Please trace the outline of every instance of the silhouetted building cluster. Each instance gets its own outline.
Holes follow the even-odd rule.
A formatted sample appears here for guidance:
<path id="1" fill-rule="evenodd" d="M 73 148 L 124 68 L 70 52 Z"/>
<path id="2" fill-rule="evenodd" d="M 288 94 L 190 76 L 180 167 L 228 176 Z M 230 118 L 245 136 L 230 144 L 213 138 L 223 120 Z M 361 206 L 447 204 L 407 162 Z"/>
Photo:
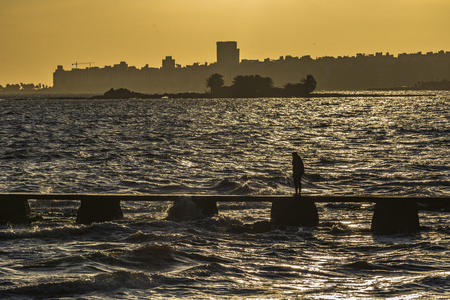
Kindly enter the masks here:
<path id="1" fill-rule="evenodd" d="M 450 52 L 404 54 L 400 54 L 396 57 L 388 53 L 379 53 L 367 55 L 359 53 L 355 56 L 333 57 L 322 57 L 314 59 L 309 56 L 298 57 L 288 56 L 283 56 L 278 59 L 253 60 L 245 59 L 240 60 L 240 55 L 236 41 L 217 42 L 217 62 L 210 64 L 202 64 L 196 63 L 182 67 L 175 63 L 175 59 L 169 56 L 162 60 L 162 67 L 156 68 L 147 65 L 139 69 L 124 62 L 113 66 L 80 68 L 76 67 L 70 70 L 65 70 L 59 65 L 53 75 L 54 92 L 71 93 L 103 93 L 112 88 L 126 88 L 133 91 L 144 93 L 165 93 L 202 92 L 206 91 L 205 83 L 207 78 L 216 73 L 223 75 L 226 86 L 232 83 L 233 78 L 239 75 L 258 75 L 272 78 L 275 87 L 282 87 L 289 83 L 297 82 L 308 74 L 313 74 L 317 81 L 319 90 L 352 90 L 374 88 L 386 88 L 402 86 L 412 86 L 419 81 L 439 81 L 450 78 Z"/>

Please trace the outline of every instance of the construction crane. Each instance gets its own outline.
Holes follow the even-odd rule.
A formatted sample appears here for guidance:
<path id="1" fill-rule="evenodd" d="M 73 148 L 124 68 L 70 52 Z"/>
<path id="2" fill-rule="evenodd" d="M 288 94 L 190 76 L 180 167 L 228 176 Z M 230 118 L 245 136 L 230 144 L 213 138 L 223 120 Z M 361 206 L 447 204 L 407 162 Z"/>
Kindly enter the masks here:
<path id="1" fill-rule="evenodd" d="M 78 68 L 78 65 L 89 64 L 89 66 L 90 68 L 92 64 L 96 62 L 76 62 L 71 64 L 73 65 L 71 66 L 75 65 L 75 68 Z"/>

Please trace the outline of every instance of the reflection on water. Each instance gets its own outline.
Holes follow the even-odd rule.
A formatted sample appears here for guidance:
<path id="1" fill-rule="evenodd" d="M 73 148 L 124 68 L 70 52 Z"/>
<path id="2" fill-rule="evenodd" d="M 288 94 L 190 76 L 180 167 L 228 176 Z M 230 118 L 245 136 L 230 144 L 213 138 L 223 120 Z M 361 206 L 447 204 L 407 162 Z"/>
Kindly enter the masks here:
<path id="1" fill-rule="evenodd" d="M 444 93 L 436 96 L 325 99 L 265 99 L 133 100 L 120 101 L 66 100 L 1 101 L 0 187 L 2 191 L 39 192 L 276 194 L 293 194 L 291 153 L 296 150 L 306 163 L 302 192 L 313 194 L 450 195 L 449 96 Z M 124 220 L 82 226 L 74 223 L 79 201 L 31 200 L 32 209 L 42 215 L 44 219 L 31 225 L 0 225 L 0 297 L 131 299 L 193 298 L 198 299 L 287 298 L 325 299 L 348 298 L 447 298 L 450 279 L 448 211 L 420 211 L 420 221 L 425 230 L 413 235 L 372 235 L 369 231 L 373 204 L 318 204 L 320 223 L 317 228 L 288 227 L 284 230 L 276 229 L 263 233 L 237 233 L 233 228 L 269 219 L 270 211 L 269 203 L 219 203 L 219 216 L 186 222 L 165 221 L 170 203 L 122 202 Z"/>
<path id="2" fill-rule="evenodd" d="M 128 100 L 124 101 L 60 100 L 3 101 L 0 116 L 5 143 L 1 144 L 2 189 L 7 191 L 102 192 L 115 192 L 281 194 L 292 193 L 290 153 L 297 150 L 304 160 L 306 167 L 304 192 L 318 194 L 366 194 L 443 195 L 449 192 L 449 130 L 448 99 L 445 94 L 436 96 L 368 98 L 274 99 Z"/>

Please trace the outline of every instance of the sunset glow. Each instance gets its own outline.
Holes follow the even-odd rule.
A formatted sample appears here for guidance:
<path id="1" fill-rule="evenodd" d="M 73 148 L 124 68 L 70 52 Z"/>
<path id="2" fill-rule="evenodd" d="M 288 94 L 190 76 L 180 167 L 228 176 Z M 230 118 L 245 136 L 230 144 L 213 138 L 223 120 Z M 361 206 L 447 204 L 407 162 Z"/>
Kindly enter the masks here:
<path id="1" fill-rule="evenodd" d="M 100 0 L 96 1 L 78 0 L 42 0 L 3 0 L 0 15 L 0 84 L 24 82 L 42 83 L 52 85 L 52 73 L 59 64 L 69 69 L 74 62 L 94 62 L 98 66 L 111 65 L 124 60 L 129 64 L 141 67 L 147 64 L 154 67 L 160 67 L 162 59 L 167 55 L 173 56 L 179 64 L 184 65 L 200 62 L 215 62 L 215 41 L 226 40 L 238 41 L 242 58 L 249 59 L 277 58 L 282 55 L 322 57 L 327 56 L 352 55 L 359 53 L 389 52 L 394 54 L 446 50 L 450 50 L 450 42 L 448 38 L 450 2 L 446 0 L 431 0 L 366 1 L 352 0 L 334 1 L 288 0 L 274 1 L 264 0 L 216 1 L 196 0 L 191 1 L 175 0 Z"/>

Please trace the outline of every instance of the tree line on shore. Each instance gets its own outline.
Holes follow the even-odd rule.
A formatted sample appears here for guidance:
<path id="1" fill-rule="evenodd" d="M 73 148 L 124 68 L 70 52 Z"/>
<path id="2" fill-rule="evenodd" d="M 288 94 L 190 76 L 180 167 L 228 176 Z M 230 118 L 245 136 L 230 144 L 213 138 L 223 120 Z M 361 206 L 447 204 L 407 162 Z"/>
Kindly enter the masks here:
<path id="1" fill-rule="evenodd" d="M 273 80 L 268 77 L 262 77 L 259 75 L 241 75 L 234 77 L 233 81 L 231 86 L 224 86 L 223 76 L 221 74 L 215 73 L 206 80 L 206 86 L 210 91 L 210 95 L 217 97 L 307 97 L 316 89 L 317 83 L 315 79 L 312 75 L 308 75 L 298 83 L 290 83 L 281 88 L 274 87 Z"/>
<path id="2" fill-rule="evenodd" d="M 5 93 L 26 93 L 43 92 L 51 90 L 52 88 L 46 85 L 44 85 L 40 83 L 35 85 L 36 84 L 30 83 L 21 83 L 19 84 L 7 84 L 4 88 L 1 84 L 0 87 L 0 92 Z"/>
<path id="3" fill-rule="evenodd" d="M 315 90 L 317 83 L 315 79 L 312 75 L 308 75 L 298 83 L 288 84 L 281 88 L 274 87 L 273 80 L 267 77 L 262 77 L 259 75 L 240 75 L 235 77 L 231 86 L 224 86 L 223 76 L 216 73 L 206 79 L 206 86 L 209 90 L 209 93 L 195 93 L 189 92 L 183 93 L 145 94 L 131 91 L 124 88 L 114 89 L 112 88 L 103 95 L 91 97 L 95 99 L 120 99 L 139 98 L 143 99 L 150 98 L 160 98 L 164 97 L 173 98 L 209 98 L 213 97 L 228 98 L 243 98 L 266 97 L 307 97 Z"/>

